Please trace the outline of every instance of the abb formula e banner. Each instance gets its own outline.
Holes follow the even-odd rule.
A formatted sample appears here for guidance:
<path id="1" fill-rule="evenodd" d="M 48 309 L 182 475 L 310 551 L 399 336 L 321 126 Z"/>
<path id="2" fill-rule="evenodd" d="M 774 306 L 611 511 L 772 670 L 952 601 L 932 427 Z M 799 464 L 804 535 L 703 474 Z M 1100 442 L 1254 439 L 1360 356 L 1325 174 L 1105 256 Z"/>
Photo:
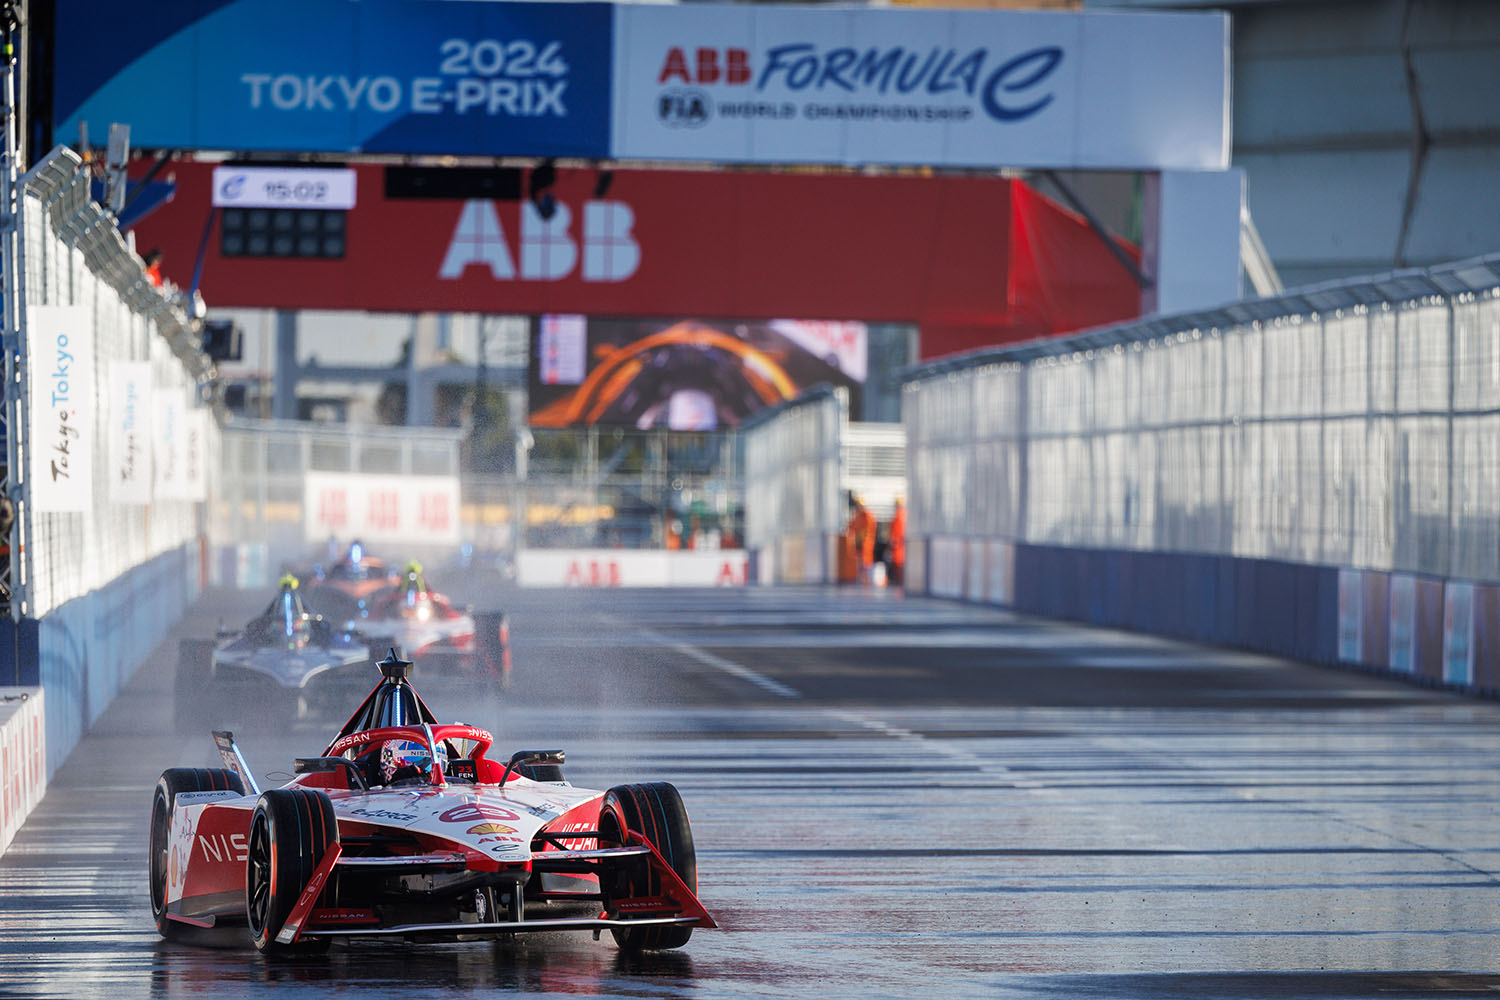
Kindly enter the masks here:
<path id="1" fill-rule="evenodd" d="M 980 176 L 920 176 L 616 169 L 606 197 L 593 197 L 600 175 L 595 169 L 558 168 L 555 213 L 544 221 L 530 201 L 451 200 L 385 197 L 381 166 L 356 166 L 359 198 L 347 219 L 345 258 L 333 260 L 224 257 L 212 231 L 202 266 L 201 291 L 215 306 L 487 313 L 660 319 L 678 317 L 918 323 L 923 357 L 1122 320 L 1140 315 L 1140 292 L 1133 279 L 1083 221 L 1016 180 Z M 164 274 L 186 284 L 211 214 L 212 164 L 177 162 L 178 196 L 136 227 L 137 245 L 162 248 Z"/>
<path id="2" fill-rule="evenodd" d="M 1229 41 L 1226 15 L 800 8 L 746 3 L 732 6 L 623 5 L 616 10 L 613 154 L 620 158 L 776 163 L 907 164 L 1115 169 L 1227 169 L 1230 144 Z"/>
<path id="3" fill-rule="evenodd" d="M 1131 13 L 832 9 L 775 4 L 681 5 L 414 0 L 186 0 L 132 7 L 127 19 L 94 0 L 57 0 L 54 129 L 68 142 L 86 121 L 101 135 L 112 121 L 130 123 L 135 146 L 149 148 L 561 156 L 753 163 L 905 164 L 1128 169 L 1226 169 L 1230 145 L 1228 16 L 1221 13 Z"/>
<path id="4" fill-rule="evenodd" d="M 609 152 L 611 6 L 597 3 L 451 2 L 444 0 L 180 0 L 132 7 L 128 16 L 96 0 L 57 0 L 54 125 L 59 141 L 71 142 L 84 121 L 100 136 L 112 122 L 128 123 L 136 147 L 238 150 L 604 156 Z"/>

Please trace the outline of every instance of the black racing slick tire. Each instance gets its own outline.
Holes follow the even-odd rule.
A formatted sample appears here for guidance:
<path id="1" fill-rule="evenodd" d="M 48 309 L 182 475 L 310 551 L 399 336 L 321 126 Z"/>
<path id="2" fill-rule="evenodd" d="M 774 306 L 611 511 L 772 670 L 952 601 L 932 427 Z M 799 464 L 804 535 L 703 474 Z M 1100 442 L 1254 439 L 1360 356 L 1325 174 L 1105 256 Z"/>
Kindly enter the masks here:
<path id="1" fill-rule="evenodd" d="M 221 769 L 171 768 L 162 773 L 155 789 L 150 823 L 148 872 L 151 908 L 158 930 L 162 936 L 169 939 L 180 936 L 187 926 L 167 916 L 168 879 L 174 867 L 187 865 L 190 858 L 181 856 L 173 857 L 174 849 L 170 841 L 172 817 L 180 794 L 203 791 L 231 791 L 242 796 L 245 792 L 238 774 Z M 188 844 L 186 850 L 191 851 L 192 845 Z"/>
<path id="2" fill-rule="evenodd" d="M 639 833 L 649 840 L 686 885 L 697 894 L 696 858 L 688 816 L 677 790 L 668 782 L 615 786 L 602 799 L 599 822 L 599 842 L 601 847 L 626 845 L 625 831 Z M 616 916 L 616 900 L 637 897 L 650 897 L 663 895 L 660 877 L 643 861 L 615 868 L 601 876 L 606 912 Z M 684 946 L 691 937 L 692 927 L 654 927 L 634 929 L 610 929 L 618 946 L 627 951 L 669 949 Z"/>
<path id="3" fill-rule="evenodd" d="M 259 798 L 251 820 L 246 869 L 246 902 L 248 923 L 254 944 L 261 952 L 273 955 L 326 949 L 328 939 L 313 939 L 286 946 L 276 940 L 309 880 L 331 844 L 338 840 L 338 829 L 331 801 L 325 793 L 310 789 L 288 788 L 265 791 Z"/>

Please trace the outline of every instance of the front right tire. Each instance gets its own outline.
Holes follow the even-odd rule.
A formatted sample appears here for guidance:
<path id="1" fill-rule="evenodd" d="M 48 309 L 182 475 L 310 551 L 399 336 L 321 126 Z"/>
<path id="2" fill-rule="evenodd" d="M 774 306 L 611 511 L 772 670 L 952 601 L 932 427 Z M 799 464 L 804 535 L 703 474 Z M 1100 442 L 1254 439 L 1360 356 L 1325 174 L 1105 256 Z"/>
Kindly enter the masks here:
<path id="1" fill-rule="evenodd" d="M 696 856 L 688 817 L 678 792 L 669 782 L 617 786 L 609 790 L 602 801 L 598 828 L 600 847 L 626 846 L 625 831 L 639 833 L 650 841 L 690 890 L 697 894 Z M 605 911 L 617 916 L 616 900 L 663 895 L 662 880 L 644 860 L 601 874 L 601 886 L 605 899 Z M 621 950 L 632 951 L 679 948 L 691 938 L 692 927 L 669 926 L 640 928 L 610 929 Z"/>

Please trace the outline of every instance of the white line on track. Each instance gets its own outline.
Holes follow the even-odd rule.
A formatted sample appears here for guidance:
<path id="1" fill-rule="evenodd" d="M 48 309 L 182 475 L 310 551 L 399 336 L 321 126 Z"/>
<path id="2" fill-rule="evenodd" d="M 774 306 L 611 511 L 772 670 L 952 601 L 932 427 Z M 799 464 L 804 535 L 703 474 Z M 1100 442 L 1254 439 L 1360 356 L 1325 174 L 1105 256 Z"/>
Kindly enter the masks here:
<path id="1" fill-rule="evenodd" d="M 601 615 L 604 619 L 614 621 L 620 628 L 633 630 L 661 646 L 672 649 L 704 665 L 728 674 L 783 698 L 798 699 L 803 697 L 799 691 L 743 665 L 710 653 L 690 644 L 672 639 L 649 627 L 631 623 L 612 615 Z"/>
<path id="2" fill-rule="evenodd" d="M 798 699 L 802 697 L 801 692 L 740 664 L 715 655 L 686 643 L 667 640 L 667 646 L 702 664 L 735 676 L 780 697 Z"/>

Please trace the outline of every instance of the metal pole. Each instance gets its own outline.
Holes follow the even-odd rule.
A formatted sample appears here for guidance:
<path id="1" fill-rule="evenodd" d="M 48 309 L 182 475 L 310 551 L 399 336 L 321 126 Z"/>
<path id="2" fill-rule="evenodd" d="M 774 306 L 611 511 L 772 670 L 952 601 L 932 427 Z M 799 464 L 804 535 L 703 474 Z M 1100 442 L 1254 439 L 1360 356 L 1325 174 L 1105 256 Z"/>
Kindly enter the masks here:
<path id="1" fill-rule="evenodd" d="M 16 436 L 23 429 L 21 391 L 17 380 L 20 352 L 25 349 L 22 334 L 23 297 L 19 231 L 18 156 L 18 131 L 22 126 L 17 115 L 15 41 L 21 24 L 16 5 L 7 1 L 0 8 L 3 17 L 4 107 L 0 111 L 4 117 L 4 163 L 0 167 L 0 271 L 0 300 L 4 300 L 0 323 L 3 330 L 4 407 L 3 412 L 6 459 L 5 469 L 0 472 L 0 495 L 12 506 L 13 518 L 4 540 L 9 552 L 0 563 L 0 582 L 4 585 L 11 622 L 19 623 L 26 605 L 26 594 L 18 588 L 13 566 L 22 549 L 22 517 L 27 511 L 15 507 L 25 477 L 17 465 L 21 448 Z M 20 681 L 19 657 L 15 657 L 13 684 Z"/>

